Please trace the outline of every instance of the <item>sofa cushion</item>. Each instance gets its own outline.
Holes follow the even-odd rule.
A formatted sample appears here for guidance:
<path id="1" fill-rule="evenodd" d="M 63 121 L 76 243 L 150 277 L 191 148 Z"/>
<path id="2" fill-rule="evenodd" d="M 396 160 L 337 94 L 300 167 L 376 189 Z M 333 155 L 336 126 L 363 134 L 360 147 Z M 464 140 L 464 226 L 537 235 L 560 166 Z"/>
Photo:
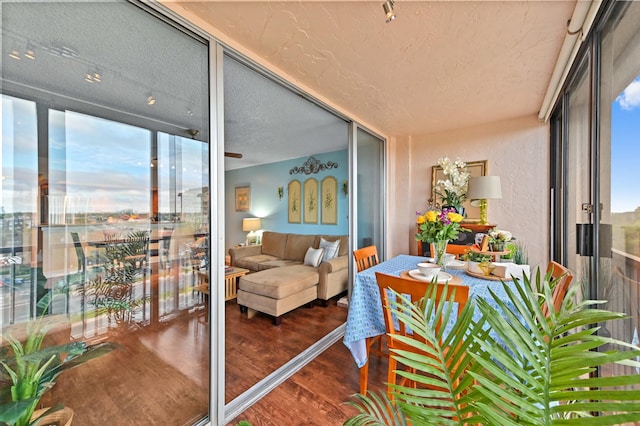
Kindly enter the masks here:
<path id="1" fill-rule="evenodd" d="M 259 270 L 281 267 L 297 265 L 301 265 L 302 263 L 303 262 L 292 260 L 278 259 L 274 259 L 260 264 L 260 268 Z"/>
<path id="2" fill-rule="evenodd" d="M 273 256 L 279 258 L 284 258 L 284 251 L 287 240 L 288 234 L 268 231 L 264 231 L 262 238 L 262 253 Z M 298 260 L 303 261 L 303 257 Z"/>
<path id="3" fill-rule="evenodd" d="M 316 237 L 315 235 L 295 234 L 288 234 L 286 245 L 284 252 L 283 258 L 289 260 L 294 260 L 298 261 L 303 262 L 308 248 L 313 246 Z"/>
<path id="4" fill-rule="evenodd" d="M 304 260 L 304 265 L 308 265 L 317 268 L 323 259 L 325 250 L 322 248 L 316 249 L 310 246 L 307 250 Z"/>
<path id="5" fill-rule="evenodd" d="M 260 266 L 266 263 L 279 260 L 277 257 L 264 254 L 259 255 L 249 256 L 243 258 L 237 259 L 234 266 L 247 269 L 254 271 L 258 271 L 266 268 Z"/>
<path id="6" fill-rule="evenodd" d="M 331 242 L 328 241 L 321 237 L 319 247 L 324 250 L 322 261 L 326 261 L 337 257 L 339 249 L 340 241 L 338 240 Z"/>
<path id="7" fill-rule="evenodd" d="M 313 246 L 315 248 L 319 248 L 321 239 L 331 242 L 338 240 L 340 241 L 339 246 L 338 256 L 344 256 L 349 254 L 348 250 L 349 246 L 348 235 L 320 235 L 317 236 Z"/>
<path id="8" fill-rule="evenodd" d="M 299 265 L 270 269 L 251 274 L 248 274 L 240 278 L 238 288 L 243 291 L 276 299 L 281 299 L 318 284 L 319 278 L 317 270 L 311 266 Z"/>

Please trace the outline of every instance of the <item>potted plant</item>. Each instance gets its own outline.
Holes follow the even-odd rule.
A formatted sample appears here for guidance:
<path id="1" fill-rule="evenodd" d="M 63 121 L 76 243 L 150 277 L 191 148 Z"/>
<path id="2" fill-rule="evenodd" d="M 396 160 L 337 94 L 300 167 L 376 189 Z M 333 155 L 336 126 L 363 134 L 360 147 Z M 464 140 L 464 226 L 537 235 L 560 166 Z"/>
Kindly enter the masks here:
<path id="1" fill-rule="evenodd" d="M 471 272 L 479 274 L 483 273 L 479 266 L 481 262 L 482 263 L 492 260 L 490 255 L 471 250 L 470 250 L 462 256 L 463 260 L 467 260 L 467 269 Z"/>
<path id="2" fill-rule="evenodd" d="M 123 236 L 115 235 L 108 241 L 105 247 L 105 261 L 102 267 L 102 272 L 95 275 L 88 280 L 85 285 L 78 287 L 78 291 L 82 296 L 87 298 L 89 304 L 95 307 L 98 314 L 106 314 L 110 326 L 115 325 L 116 330 L 128 327 L 132 322 L 134 312 L 149 300 L 148 296 L 144 297 L 136 296 L 134 289 L 135 283 L 146 271 L 149 240 L 149 235 L 147 231 L 134 231 Z"/>
<path id="3" fill-rule="evenodd" d="M 12 426 L 21 426 L 41 424 L 46 417 L 59 415 L 65 408 L 62 404 L 46 409 L 35 411 L 41 397 L 56 384 L 58 377 L 65 371 L 112 351 L 118 347 L 115 343 L 107 342 L 88 346 L 86 342 L 74 342 L 55 346 L 43 347 L 43 341 L 51 326 L 43 325 L 44 314 L 28 324 L 26 338 L 24 343 L 11 335 L 6 336 L 11 348 L 3 348 L 0 360 L 5 375 L 0 382 L 4 385 L 0 389 L 0 423 Z M 47 295 L 37 304 L 46 313 L 50 297 Z M 65 414 L 67 418 L 72 417 L 72 414 Z"/>
<path id="4" fill-rule="evenodd" d="M 505 288 L 513 307 L 499 311 L 480 299 L 475 299 L 466 305 L 459 317 L 454 320 L 450 317 L 453 311 L 444 298 L 437 307 L 429 300 L 438 287 L 431 285 L 423 300 L 409 308 L 398 293 L 391 307 L 395 317 L 428 343 L 429 356 L 414 352 L 400 351 L 390 354 L 403 364 L 413 367 L 414 372 L 399 371 L 398 375 L 418 383 L 416 387 L 393 385 L 393 401 L 385 392 L 356 395 L 356 401 L 348 402 L 361 412 L 347 420 L 344 425 L 402 425 L 413 424 L 490 425 L 620 424 L 640 421 L 640 393 L 636 390 L 640 382 L 640 374 L 593 378 L 589 375 L 598 368 L 614 364 L 638 368 L 640 363 L 635 361 L 640 352 L 634 345 L 597 335 L 598 323 L 624 319 L 626 315 L 594 308 L 595 301 L 573 302 L 580 285 L 573 285 L 557 312 L 551 304 L 549 314 L 545 316 L 542 308 L 546 300 L 551 300 L 554 287 L 559 279 L 550 279 L 549 273 L 542 278 L 539 268 L 533 283 L 525 276 L 521 281 L 517 280 L 517 293 Z M 415 339 L 407 339 L 405 343 L 419 350 L 426 350 L 427 345 Z M 445 333 L 436 334 L 436 321 L 453 324 Z M 472 314 L 474 309 L 480 309 L 483 315 L 475 322 Z M 439 383 L 438 390 L 426 390 L 425 385 Z M 622 351 L 608 348 L 613 347 L 629 349 Z M 607 345 L 607 351 L 595 351 Z"/>
<path id="5" fill-rule="evenodd" d="M 489 238 L 490 238 L 489 242 L 491 247 L 491 251 L 497 252 L 501 252 L 505 250 L 505 243 L 511 241 L 513 237 L 511 232 L 505 230 L 493 229 L 489 231 Z"/>

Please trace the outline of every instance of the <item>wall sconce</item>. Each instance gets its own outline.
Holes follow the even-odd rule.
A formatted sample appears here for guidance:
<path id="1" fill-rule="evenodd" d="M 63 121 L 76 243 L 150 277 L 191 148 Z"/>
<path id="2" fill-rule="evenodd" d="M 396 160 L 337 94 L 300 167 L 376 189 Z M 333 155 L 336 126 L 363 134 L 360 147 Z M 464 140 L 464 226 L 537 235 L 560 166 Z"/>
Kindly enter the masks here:
<path id="1" fill-rule="evenodd" d="M 487 211 L 488 203 L 487 199 L 501 199 L 501 185 L 499 176 L 480 176 L 478 177 L 472 177 L 469 179 L 467 196 L 468 199 L 472 200 L 471 205 L 480 208 L 480 224 L 488 224 L 487 219 Z"/>
<path id="2" fill-rule="evenodd" d="M 283 186 L 279 186 L 277 189 L 278 196 L 279 200 L 282 200 L 284 191 L 283 188 Z"/>
<path id="3" fill-rule="evenodd" d="M 348 180 L 344 179 L 342 185 L 342 190 L 346 198 L 348 196 L 349 188 L 348 184 Z"/>

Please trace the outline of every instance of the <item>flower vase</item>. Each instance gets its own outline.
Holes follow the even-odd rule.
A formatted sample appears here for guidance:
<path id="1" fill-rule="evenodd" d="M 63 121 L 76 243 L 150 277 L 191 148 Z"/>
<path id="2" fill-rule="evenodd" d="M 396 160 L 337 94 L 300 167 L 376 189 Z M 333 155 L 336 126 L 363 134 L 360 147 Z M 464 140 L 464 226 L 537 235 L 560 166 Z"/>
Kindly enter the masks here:
<path id="1" fill-rule="evenodd" d="M 438 240 L 433 243 L 434 247 L 434 258 L 436 263 L 444 270 L 445 268 L 445 259 L 446 249 L 448 244 L 448 240 Z"/>

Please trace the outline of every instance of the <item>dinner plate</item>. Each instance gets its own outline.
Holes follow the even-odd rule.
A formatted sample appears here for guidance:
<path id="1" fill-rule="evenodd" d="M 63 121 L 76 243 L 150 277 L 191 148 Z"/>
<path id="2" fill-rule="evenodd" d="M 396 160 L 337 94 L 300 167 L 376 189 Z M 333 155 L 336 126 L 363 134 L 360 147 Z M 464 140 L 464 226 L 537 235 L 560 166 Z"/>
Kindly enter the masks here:
<path id="1" fill-rule="evenodd" d="M 419 269 L 414 269 L 409 271 L 409 275 L 413 278 L 418 280 L 431 282 L 433 278 L 428 278 L 421 273 Z M 452 280 L 453 276 L 445 272 L 440 271 L 437 275 L 437 283 L 444 283 L 448 281 Z"/>
<path id="2" fill-rule="evenodd" d="M 459 260 L 453 260 L 446 265 L 446 268 L 455 269 L 459 269 L 466 270 L 467 268 L 467 262 Z"/>

